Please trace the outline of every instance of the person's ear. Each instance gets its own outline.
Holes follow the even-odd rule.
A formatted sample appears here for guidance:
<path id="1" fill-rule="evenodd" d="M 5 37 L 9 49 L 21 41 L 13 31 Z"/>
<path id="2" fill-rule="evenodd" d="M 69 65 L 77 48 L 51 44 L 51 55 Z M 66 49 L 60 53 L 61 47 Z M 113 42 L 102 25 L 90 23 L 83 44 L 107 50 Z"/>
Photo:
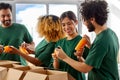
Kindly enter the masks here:
<path id="1" fill-rule="evenodd" d="M 95 18 L 90 18 L 90 22 L 93 23 L 95 22 Z"/>
<path id="2" fill-rule="evenodd" d="M 78 20 L 77 21 L 76 19 L 75 24 L 78 25 Z"/>

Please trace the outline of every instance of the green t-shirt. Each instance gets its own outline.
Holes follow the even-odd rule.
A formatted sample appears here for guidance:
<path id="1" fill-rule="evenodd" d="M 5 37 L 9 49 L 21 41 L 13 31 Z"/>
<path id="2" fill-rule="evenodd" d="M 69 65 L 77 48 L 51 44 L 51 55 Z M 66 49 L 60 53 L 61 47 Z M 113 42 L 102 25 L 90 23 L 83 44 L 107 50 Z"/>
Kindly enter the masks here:
<path id="1" fill-rule="evenodd" d="M 42 63 L 42 65 L 40 66 L 44 67 L 48 67 L 50 63 L 50 61 L 52 57 L 51 55 L 54 51 L 55 46 L 55 42 L 50 42 L 48 43 L 45 39 L 41 41 L 37 46 L 35 50 L 35 57 L 39 59 Z"/>
<path id="2" fill-rule="evenodd" d="M 89 51 L 89 53 L 86 59 L 85 63 L 89 65 L 93 66 L 93 68 L 88 74 L 88 80 L 119 80 L 118 71 L 117 58 L 119 47 L 118 39 L 116 35 L 112 30 L 108 28 L 108 29 L 104 31 L 97 35 Z"/>
<path id="3" fill-rule="evenodd" d="M 21 45 L 21 43 L 25 41 L 27 43 L 29 43 L 33 41 L 33 40 L 25 26 L 20 24 L 14 23 L 9 27 L 7 28 L 3 28 L 0 24 L 0 44 L 4 46 L 9 45 L 13 46 L 17 48 Z M 16 54 L 7 54 L 3 53 L 1 54 L 0 55 L 0 60 L 10 60 L 17 61 L 21 62 L 22 65 L 26 65 L 26 63 L 24 59 L 18 55 Z"/>
<path id="4" fill-rule="evenodd" d="M 56 43 L 56 47 L 58 46 L 62 46 L 61 47 L 67 55 L 73 59 L 78 61 L 77 57 L 74 55 L 75 49 L 76 46 L 81 39 L 82 37 L 79 35 L 77 36 L 73 39 L 72 40 L 68 40 L 65 38 L 60 40 Z M 61 60 L 59 60 L 59 66 L 60 64 L 59 68 L 60 70 L 65 71 L 66 71 L 70 74 L 77 80 L 85 80 L 85 76 L 84 73 L 82 73 L 76 70 L 70 66 L 66 63 Z M 87 51 L 86 51 L 87 53 L 89 52 Z"/>

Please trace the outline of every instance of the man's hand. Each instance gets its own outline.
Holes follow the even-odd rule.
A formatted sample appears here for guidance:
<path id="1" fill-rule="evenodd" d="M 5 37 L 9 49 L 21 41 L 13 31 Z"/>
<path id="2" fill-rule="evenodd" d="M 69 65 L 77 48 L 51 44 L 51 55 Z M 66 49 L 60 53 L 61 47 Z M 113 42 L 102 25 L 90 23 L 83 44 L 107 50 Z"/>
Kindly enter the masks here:
<path id="1" fill-rule="evenodd" d="M 0 45 L 0 53 L 2 53 L 4 49 L 3 45 Z"/>
<path id="2" fill-rule="evenodd" d="M 91 45 L 91 42 L 89 36 L 85 35 L 82 37 L 86 38 L 87 42 L 87 43 L 88 44 L 84 45 L 90 49 Z"/>

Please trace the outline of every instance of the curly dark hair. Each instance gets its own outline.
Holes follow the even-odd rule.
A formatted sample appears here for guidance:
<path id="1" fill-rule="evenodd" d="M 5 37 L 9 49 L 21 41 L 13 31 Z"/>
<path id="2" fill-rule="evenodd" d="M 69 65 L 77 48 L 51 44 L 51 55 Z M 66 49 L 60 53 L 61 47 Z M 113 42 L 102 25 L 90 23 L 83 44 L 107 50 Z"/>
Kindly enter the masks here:
<path id="1" fill-rule="evenodd" d="M 7 3 L 0 3 L 0 10 L 3 9 L 10 9 L 12 13 L 12 8 L 11 4 Z"/>
<path id="2" fill-rule="evenodd" d="M 103 1 L 97 0 L 98 1 L 94 0 L 96 1 L 86 1 L 81 4 L 81 8 L 80 11 L 83 19 L 85 20 L 89 20 L 91 18 L 95 18 L 96 23 L 97 23 L 102 26 L 103 25 L 106 23 L 108 16 L 108 8 L 107 10 L 108 5 L 106 1 L 102 0 Z"/>

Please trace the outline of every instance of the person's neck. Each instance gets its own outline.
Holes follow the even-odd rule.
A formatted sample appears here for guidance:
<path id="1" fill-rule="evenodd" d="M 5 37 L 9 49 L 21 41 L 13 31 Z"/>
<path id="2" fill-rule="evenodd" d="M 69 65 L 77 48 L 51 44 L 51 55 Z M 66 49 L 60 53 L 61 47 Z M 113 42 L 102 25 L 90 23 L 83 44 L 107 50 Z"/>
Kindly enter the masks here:
<path id="1" fill-rule="evenodd" d="M 95 30 L 96 35 L 100 34 L 101 32 L 107 29 L 108 28 L 104 25 L 102 26 L 97 26 Z"/>
<path id="2" fill-rule="evenodd" d="M 2 25 L 3 28 L 7 28 L 11 26 L 12 24 L 12 23 L 8 26 Z"/>
<path id="3" fill-rule="evenodd" d="M 75 38 L 78 34 L 79 33 L 73 33 L 75 34 L 67 35 L 67 40 L 71 40 Z"/>

